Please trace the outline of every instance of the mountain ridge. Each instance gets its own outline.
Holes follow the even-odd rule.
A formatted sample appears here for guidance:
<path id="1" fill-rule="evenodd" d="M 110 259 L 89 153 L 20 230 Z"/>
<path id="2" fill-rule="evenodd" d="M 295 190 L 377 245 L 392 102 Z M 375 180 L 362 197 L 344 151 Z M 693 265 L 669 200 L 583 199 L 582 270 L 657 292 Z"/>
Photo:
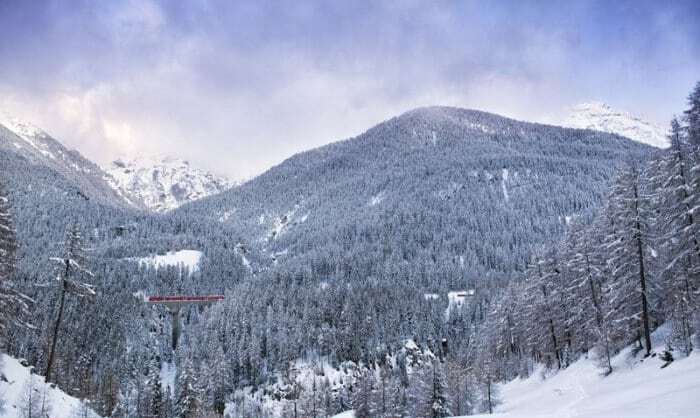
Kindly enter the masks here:
<path id="1" fill-rule="evenodd" d="M 669 142 L 665 130 L 658 126 L 639 117 L 626 112 L 615 110 L 606 103 L 598 101 L 591 101 L 572 106 L 567 117 L 562 121 L 563 126 L 582 129 L 590 129 L 617 134 L 657 148 L 668 148 Z"/>
<path id="2" fill-rule="evenodd" d="M 102 190 L 105 184 L 113 191 L 103 191 L 99 194 L 110 196 L 106 200 L 118 206 L 124 205 L 134 209 L 151 211 L 161 213 L 197 199 L 226 190 L 237 184 L 191 165 L 188 161 L 174 157 L 159 157 L 124 159 L 117 159 L 104 168 L 81 155 L 79 151 L 67 148 L 63 143 L 33 124 L 12 116 L 5 112 L 0 112 L 0 126 L 9 134 L 3 136 L 5 147 L 8 151 L 18 153 L 34 163 L 45 165 L 65 174 L 69 177 L 85 175 Z"/>
<path id="3" fill-rule="evenodd" d="M 105 179 L 106 175 L 98 165 L 85 157 L 77 150 L 67 148 L 64 144 L 36 126 L 4 114 L 0 114 L 0 150 L 23 159 L 26 163 L 45 167 L 58 173 L 69 181 L 78 186 L 86 198 L 93 198 L 108 205 L 121 208 L 139 208 L 110 186 Z M 15 158 L 12 163 L 17 163 Z"/>
<path id="4" fill-rule="evenodd" d="M 421 207 L 438 205 L 446 217 L 433 222 L 465 221 L 448 206 L 457 203 L 467 213 L 483 210 L 484 206 L 469 198 L 471 190 L 482 198 L 491 200 L 489 208 L 499 213 L 483 223 L 500 230 L 496 223 L 507 222 L 523 202 L 548 214 L 546 230 L 565 230 L 565 220 L 593 209 L 601 197 L 601 180 L 611 178 L 614 167 L 627 158 L 628 153 L 643 155 L 647 146 L 622 137 L 601 132 L 519 121 L 486 112 L 452 107 L 432 106 L 410 110 L 370 128 L 358 136 L 299 153 L 234 189 L 193 203 L 175 211 L 174 217 L 204 217 L 234 227 L 250 246 L 263 249 L 259 256 L 275 262 L 293 255 L 294 244 L 308 249 L 314 239 L 304 239 L 302 231 L 320 228 L 354 228 L 367 222 L 386 222 L 382 214 L 400 213 L 406 199 Z M 540 194 L 544 179 L 537 176 L 542 164 L 552 167 L 542 174 L 549 177 L 553 172 L 561 173 L 550 182 L 569 199 L 558 196 L 547 197 L 562 208 L 553 211 L 548 202 L 538 202 L 532 197 Z M 583 185 L 583 177 L 571 191 L 561 180 L 582 169 L 591 185 Z M 513 234 L 508 240 L 521 241 L 514 236 L 525 234 L 524 229 Z M 328 241 L 329 237 L 318 237 L 315 246 Z M 615 163 L 600 166 L 598 160 Z M 256 254 L 249 254 L 249 258 L 255 262 Z M 367 215 L 362 219 L 357 218 L 359 213 Z M 347 195 L 351 189 L 355 196 Z"/>
<path id="5" fill-rule="evenodd" d="M 169 157 L 157 157 L 122 159 L 115 160 L 104 169 L 109 176 L 108 182 L 112 187 L 135 200 L 141 202 L 150 210 L 156 212 L 165 212 L 176 208 L 186 203 L 227 190 L 236 184 L 224 178 L 216 176 L 206 171 L 193 166 L 187 161 L 179 158 Z"/>

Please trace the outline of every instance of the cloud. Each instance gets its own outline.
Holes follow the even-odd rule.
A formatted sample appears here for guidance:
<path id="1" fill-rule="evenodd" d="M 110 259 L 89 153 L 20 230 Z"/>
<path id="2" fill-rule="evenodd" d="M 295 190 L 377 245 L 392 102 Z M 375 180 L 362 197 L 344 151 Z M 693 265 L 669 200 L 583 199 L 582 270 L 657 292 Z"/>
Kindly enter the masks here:
<path id="1" fill-rule="evenodd" d="M 367 2 L 296 2 L 293 8 L 265 2 L 169 2 L 128 0 L 102 3 L 78 2 L 72 7 L 8 2 L 0 6 L 0 36 L 8 41 L 0 44 L 0 106 L 41 126 L 71 146 L 103 164 L 121 155 L 165 154 L 183 156 L 213 170 L 236 177 L 256 174 L 296 152 L 359 134 L 376 123 L 417 106 L 443 104 L 482 109 L 522 119 L 552 121 L 563 108 L 578 101 L 599 99 L 662 122 L 680 108 L 700 69 L 697 5 L 681 3 L 660 9 L 654 3 L 622 2 L 614 7 L 604 3 L 581 2 L 562 8 L 553 4 L 535 8 L 517 3 Z"/>

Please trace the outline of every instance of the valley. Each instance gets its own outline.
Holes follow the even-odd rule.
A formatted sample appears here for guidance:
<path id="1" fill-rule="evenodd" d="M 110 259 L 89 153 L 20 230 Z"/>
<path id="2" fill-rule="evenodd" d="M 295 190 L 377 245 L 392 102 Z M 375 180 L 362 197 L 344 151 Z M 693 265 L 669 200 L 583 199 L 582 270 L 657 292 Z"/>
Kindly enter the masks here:
<path id="1" fill-rule="evenodd" d="M 0 0 L 0 418 L 698 418 L 700 371 L 700 1 L 436 1 L 402 0 L 340 1 Z"/>

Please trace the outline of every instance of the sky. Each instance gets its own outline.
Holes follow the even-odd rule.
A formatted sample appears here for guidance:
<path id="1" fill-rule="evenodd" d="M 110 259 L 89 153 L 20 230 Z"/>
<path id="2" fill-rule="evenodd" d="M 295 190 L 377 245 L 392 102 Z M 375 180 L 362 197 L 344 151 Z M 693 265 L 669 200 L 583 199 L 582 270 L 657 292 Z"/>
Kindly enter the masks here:
<path id="1" fill-rule="evenodd" d="M 44 1 L 0 0 L 0 109 L 35 124 L 98 163 L 105 164 L 117 158 L 165 155 L 184 158 L 216 173 L 239 179 L 256 175 L 296 153 L 360 134 L 375 124 L 419 106 L 447 105 L 484 110 L 519 119 L 553 123 L 561 120 L 567 108 L 583 101 L 599 100 L 662 125 L 685 108 L 685 98 L 700 77 L 700 1 L 480 1 L 253 1 L 177 0 Z"/>

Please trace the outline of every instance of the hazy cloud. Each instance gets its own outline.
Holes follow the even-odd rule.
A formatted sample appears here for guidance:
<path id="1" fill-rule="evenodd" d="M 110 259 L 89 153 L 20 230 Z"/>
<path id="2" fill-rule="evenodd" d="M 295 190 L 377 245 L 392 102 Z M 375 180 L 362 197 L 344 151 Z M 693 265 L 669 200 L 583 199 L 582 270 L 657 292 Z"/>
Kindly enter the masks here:
<path id="1" fill-rule="evenodd" d="M 249 2 L 205 1 L 182 2 L 135 0 L 106 2 L 74 1 L 29 2 L 5 0 L 0 2 L 0 106 L 39 125 L 102 164 L 122 155 L 163 154 L 187 157 L 211 169 L 237 177 L 253 175 L 299 151 L 358 134 L 378 122 L 416 106 L 444 104 L 482 109 L 524 119 L 555 121 L 565 106 L 596 98 L 662 123 L 683 108 L 684 98 L 700 73 L 700 6 L 695 2 L 573 2 L 561 3 L 491 2 L 487 5 L 474 2 Z"/>

